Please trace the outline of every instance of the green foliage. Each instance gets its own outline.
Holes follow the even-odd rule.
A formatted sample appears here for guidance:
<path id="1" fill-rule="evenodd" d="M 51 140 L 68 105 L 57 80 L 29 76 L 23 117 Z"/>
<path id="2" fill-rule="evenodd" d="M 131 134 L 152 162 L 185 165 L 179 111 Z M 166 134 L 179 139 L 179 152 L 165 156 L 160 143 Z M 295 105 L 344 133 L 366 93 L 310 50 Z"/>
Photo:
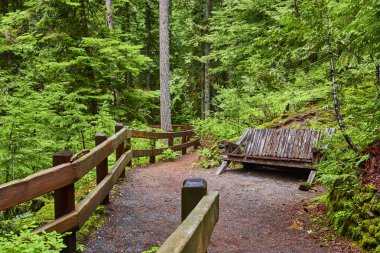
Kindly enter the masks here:
<path id="1" fill-rule="evenodd" d="M 179 156 L 179 154 L 171 149 L 166 149 L 162 154 L 162 158 L 166 159 L 164 160 L 172 161 Z"/>
<path id="2" fill-rule="evenodd" d="M 328 215 L 331 221 L 332 226 L 336 229 L 339 234 L 347 236 L 353 240 L 357 241 L 363 248 L 370 252 L 377 252 L 380 241 L 379 233 L 380 227 L 379 197 L 376 193 L 376 188 L 371 186 L 366 187 L 360 184 L 354 175 L 344 175 L 338 177 L 328 192 L 326 204 L 328 209 Z"/>
<path id="3" fill-rule="evenodd" d="M 155 246 L 150 249 L 151 250 L 144 251 L 141 253 L 154 253 L 158 251 L 159 249 L 159 247 L 157 246 Z"/>
<path id="4" fill-rule="evenodd" d="M 45 252 L 49 253 L 58 252 L 66 246 L 63 243 L 62 235 L 55 232 L 48 233 L 44 232 L 37 234 L 33 233 L 31 229 L 27 227 L 23 227 L 17 234 L 13 232 L 6 234 L 0 238 L 0 252 L 19 253 L 34 253 Z"/>

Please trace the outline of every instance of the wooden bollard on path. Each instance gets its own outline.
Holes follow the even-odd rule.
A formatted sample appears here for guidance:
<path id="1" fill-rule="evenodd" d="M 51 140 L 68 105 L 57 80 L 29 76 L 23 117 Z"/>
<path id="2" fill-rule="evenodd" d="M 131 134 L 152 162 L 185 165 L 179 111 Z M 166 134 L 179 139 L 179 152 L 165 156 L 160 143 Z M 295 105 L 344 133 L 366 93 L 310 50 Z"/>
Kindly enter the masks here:
<path id="1" fill-rule="evenodd" d="M 105 158 L 105 159 L 96 166 L 96 179 L 98 185 L 108 174 L 108 157 Z M 97 146 L 107 140 L 107 135 L 103 133 L 100 133 L 95 135 L 95 145 Z M 109 193 L 104 199 L 101 204 L 103 204 L 104 205 L 109 203 Z"/>
<path id="2" fill-rule="evenodd" d="M 124 143 L 120 144 L 116 149 L 116 160 L 118 160 L 122 155 L 124 151 Z M 122 130 L 124 126 L 120 123 L 116 123 L 115 128 L 115 133 L 117 133 Z M 120 178 L 126 177 L 125 176 L 125 170 L 122 170 L 124 171 L 120 174 Z"/>
<path id="3" fill-rule="evenodd" d="M 207 182 L 203 179 L 199 178 L 196 178 L 192 179 L 186 179 L 183 183 L 181 198 L 181 216 L 183 222 L 186 218 L 193 210 L 204 196 L 207 195 Z"/>
<path id="4" fill-rule="evenodd" d="M 75 210 L 75 192 L 74 183 L 68 185 L 54 191 L 54 202 L 55 220 Z M 76 233 L 77 229 L 73 229 L 67 232 L 70 232 L 70 234 L 64 237 L 63 241 L 66 246 L 67 247 L 60 252 L 67 253 L 72 253 L 76 252 Z M 54 154 L 53 159 L 53 166 L 57 166 L 66 163 L 70 162 L 72 155 L 70 151 L 62 151 Z"/>

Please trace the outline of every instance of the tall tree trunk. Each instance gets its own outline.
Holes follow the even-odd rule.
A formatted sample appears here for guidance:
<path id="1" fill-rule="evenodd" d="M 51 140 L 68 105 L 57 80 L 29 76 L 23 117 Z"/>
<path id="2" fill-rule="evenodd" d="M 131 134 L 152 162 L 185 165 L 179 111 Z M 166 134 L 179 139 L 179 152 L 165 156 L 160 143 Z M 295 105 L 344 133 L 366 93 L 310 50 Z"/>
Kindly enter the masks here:
<path id="1" fill-rule="evenodd" d="M 380 66 L 378 63 L 376 66 L 376 84 L 380 95 Z"/>
<path id="2" fill-rule="evenodd" d="M 205 69 L 204 90 L 204 114 L 205 118 L 208 118 L 210 113 L 210 105 L 211 101 L 210 94 L 210 77 L 209 72 L 210 66 L 210 62 L 211 61 L 207 60 L 204 65 Z M 209 25 L 209 19 L 211 16 L 211 0 L 206 0 L 206 26 L 208 27 Z M 205 56 L 208 56 L 210 52 L 210 44 L 206 42 L 205 45 L 204 52 Z M 209 33 L 208 28 L 207 29 L 206 33 Z"/>
<path id="3" fill-rule="evenodd" d="M 335 77 L 334 53 L 332 47 L 332 34 L 330 24 L 330 20 L 328 17 L 327 23 L 327 27 L 329 36 L 328 41 L 329 45 L 330 61 L 330 67 L 332 86 L 332 92 L 334 99 L 334 105 L 336 117 L 337 118 L 339 127 L 342 132 L 343 136 L 346 141 L 348 145 L 353 151 L 358 152 L 358 150 L 348 134 L 347 134 L 346 130 L 346 126 L 344 125 L 343 118 L 342 114 L 340 112 L 340 108 L 339 101 L 337 93 L 338 93 L 338 84 Z"/>
<path id="4" fill-rule="evenodd" d="M 8 0 L 2 0 L 0 5 L 1 7 L 1 13 L 5 15 L 7 12 L 8 14 Z"/>
<path id="5" fill-rule="evenodd" d="M 105 0 L 106 8 L 107 9 L 106 16 L 107 25 L 109 29 L 113 29 L 113 25 L 112 8 L 112 0 Z"/>
<path id="6" fill-rule="evenodd" d="M 152 12 L 152 11 L 149 0 L 147 0 L 146 3 L 145 22 L 146 30 L 147 34 L 146 41 L 146 56 L 150 58 L 152 57 L 152 19 L 151 17 L 153 13 Z M 151 89 L 152 83 L 152 70 L 149 68 L 146 73 L 146 82 L 147 89 Z"/>
<path id="7" fill-rule="evenodd" d="M 172 129 L 171 119 L 170 96 L 170 89 L 169 85 L 170 79 L 170 56 L 169 33 L 169 0 L 159 0 L 159 15 L 160 47 L 160 92 L 161 90 L 160 104 L 161 127 L 163 131 L 171 131 Z"/>

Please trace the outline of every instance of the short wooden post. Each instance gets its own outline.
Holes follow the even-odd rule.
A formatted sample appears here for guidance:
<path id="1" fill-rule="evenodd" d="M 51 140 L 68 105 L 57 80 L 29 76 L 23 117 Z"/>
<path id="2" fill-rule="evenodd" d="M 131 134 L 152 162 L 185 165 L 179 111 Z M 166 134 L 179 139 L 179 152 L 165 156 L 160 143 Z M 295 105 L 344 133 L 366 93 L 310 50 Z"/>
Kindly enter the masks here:
<path id="1" fill-rule="evenodd" d="M 132 149 L 132 147 L 131 138 L 127 138 L 126 141 L 125 152 L 126 152 Z M 126 165 L 131 168 L 132 168 L 132 158 L 131 161 Z M 126 126 L 127 129 L 130 129 L 128 128 L 130 127 Z"/>
<path id="2" fill-rule="evenodd" d="M 58 189 L 54 190 L 54 202 L 55 220 L 75 210 L 75 192 L 74 183 L 68 185 Z M 64 253 L 72 253 L 76 252 L 76 228 L 66 232 L 70 232 L 70 234 L 64 237 L 63 241 L 66 246 L 67 247 L 61 251 Z M 70 151 L 62 151 L 54 154 L 53 159 L 53 166 L 57 166 L 66 163 L 70 162 L 72 155 Z"/>
<path id="3" fill-rule="evenodd" d="M 116 149 L 116 160 L 120 160 L 119 159 L 122 155 L 124 151 L 124 143 L 121 143 Z M 117 133 L 122 130 L 124 126 L 120 123 L 116 123 L 115 128 L 115 133 Z M 120 178 L 126 177 L 125 176 L 125 171 L 124 169 L 120 176 Z"/>
<path id="4" fill-rule="evenodd" d="M 156 139 L 152 139 L 152 142 L 151 147 L 152 153 L 156 152 L 154 151 L 156 147 Z M 149 159 L 150 164 L 154 164 L 155 162 L 155 157 L 153 153 L 152 157 L 151 155 Z M 155 130 L 152 130 L 152 132 L 155 132 Z"/>
<path id="5" fill-rule="evenodd" d="M 108 174 L 108 158 L 106 157 L 105 159 L 96 166 L 96 179 L 98 185 Z M 107 135 L 103 133 L 99 133 L 95 135 L 95 145 L 97 146 L 101 144 L 103 142 L 107 140 Z M 101 204 L 104 205 L 108 204 L 109 202 L 109 193 L 104 199 Z"/>
<path id="6" fill-rule="evenodd" d="M 187 141 L 187 136 L 182 136 L 182 144 L 185 144 Z M 187 148 L 182 148 L 182 155 L 186 155 L 187 151 Z"/>
<path id="7" fill-rule="evenodd" d="M 168 138 L 168 147 L 169 147 L 173 146 L 174 140 L 173 138 Z"/>
<path id="8" fill-rule="evenodd" d="M 207 182 L 203 179 L 197 178 L 193 178 L 195 179 L 186 179 L 183 183 L 181 198 L 181 217 L 183 222 L 186 218 L 192 211 L 197 205 L 202 198 L 207 194 Z"/>

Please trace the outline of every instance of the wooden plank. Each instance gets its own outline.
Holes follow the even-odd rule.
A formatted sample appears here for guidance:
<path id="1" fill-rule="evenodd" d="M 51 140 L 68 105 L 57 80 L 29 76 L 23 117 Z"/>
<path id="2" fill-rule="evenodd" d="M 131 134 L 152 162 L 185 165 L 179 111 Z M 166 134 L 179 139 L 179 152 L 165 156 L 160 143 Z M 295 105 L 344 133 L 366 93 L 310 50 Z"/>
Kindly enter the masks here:
<path id="1" fill-rule="evenodd" d="M 163 148 L 154 149 L 148 150 L 133 150 L 133 157 L 137 157 L 156 156 L 161 155 L 165 150 L 169 148 L 173 150 L 174 151 L 178 151 L 184 148 L 189 148 L 187 147 L 195 146 L 198 142 L 199 144 L 199 140 L 192 140 L 183 144 L 179 144 L 174 146 Z"/>
<path id="2" fill-rule="evenodd" d="M 316 170 L 311 170 L 309 175 L 308 178 L 307 183 L 312 184 L 316 175 Z"/>
<path id="3" fill-rule="evenodd" d="M 120 158 L 115 164 L 108 175 L 79 203 L 78 204 L 76 209 L 79 214 L 78 219 L 78 224 L 81 228 L 91 215 L 102 202 L 109 193 L 120 177 L 121 174 L 124 170 L 131 159 L 132 159 L 133 153 L 132 151 L 127 151 L 129 152 L 124 153 Z"/>
<path id="4" fill-rule="evenodd" d="M 24 202 L 30 200 L 59 188 L 63 187 L 72 183 L 76 180 L 76 173 L 75 166 L 69 163 L 66 163 L 61 165 L 36 173 L 27 177 L 23 179 L 17 180 L 4 184 L 0 185 L 0 210 L 4 210 L 8 208 Z"/>
<path id="5" fill-rule="evenodd" d="M 286 148 L 287 146 L 290 133 L 290 130 L 288 129 L 284 130 L 283 131 L 285 132 L 283 137 L 281 146 L 279 150 L 277 151 L 278 153 L 277 152 L 277 157 L 284 157 L 285 155 Z"/>
<path id="6" fill-rule="evenodd" d="M 271 157 L 253 156 L 245 156 L 238 154 L 228 154 L 227 157 L 245 157 L 255 159 L 271 160 L 276 161 L 291 161 L 295 162 L 310 163 L 310 164 L 312 163 L 312 159 L 308 159 L 294 158 L 289 158 Z"/>
<path id="7" fill-rule="evenodd" d="M 249 154 L 249 153 L 251 149 L 251 147 L 253 143 L 252 139 L 255 134 L 256 129 L 250 129 L 247 134 L 246 143 L 245 153 L 248 154 Z"/>
<path id="8" fill-rule="evenodd" d="M 269 157 L 273 157 L 275 156 L 275 152 L 279 141 L 279 136 L 280 132 L 278 131 L 273 131 L 272 140 L 269 151 L 268 152 L 267 156 Z"/>
<path id="9" fill-rule="evenodd" d="M 229 161 L 223 161 L 219 168 L 218 169 L 216 173 L 216 175 L 219 175 L 223 173 L 228 167 L 230 163 Z"/>
<path id="10" fill-rule="evenodd" d="M 290 161 L 277 160 L 269 159 L 263 159 L 262 157 L 258 158 L 241 157 L 223 156 L 222 155 L 222 160 L 233 162 L 249 163 L 265 165 L 272 166 L 285 167 L 309 169 L 310 167 L 310 163 L 305 163 Z"/>
<path id="11" fill-rule="evenodd" d="M 312 155 L 309 151 L 309 148 L 312 144 L 313 146 L 313 140 L 314 136 L 317 131 L 313 130 L 311 130 L 305 144 L 304 145 L 303 155 L 302 153 L 301 157 L 303 158 L 307 158 L 312 157 Z"/>
<path id="12" fill-rule="evenodd" d="M 215 226 L 219 219 L 219 193 L 215 191 L 212 191 L 202 198 L 196 207 L 187 217 L 177 229 L 170 236 L 163 244 L 157 252 L 158 253 L 202 253 L 206 252 Z"/>
<path id="13" fill-rule="evenodd" d="M 262 153 L 263 151 L 268 138 L 269 132 L 270 131 L 265 131 L 264 137 L 263 138 L 263 142 L 262 140 L 258 148 L 257 155 L 262 156 Z"/>
<path id="14" fill-rule="evenodd" d="M 281 150 L 282 148 L 285 144 L 286 136 L 286 132 L 285 130 L 281 130 L 278 138 L 278 142 L 277 147 L 273 148 L 275 149 L 274 152 L 274 157 L 280 157 L 281 155 Z"/>
<path id="15" fill-rule="evenodd" d="M 77 170 L 77 179 L 82 178 L 90 170 L 96 166 L 115 151 L 119 145 L 121 145 L 126 139 L 131 137 L 132 133 L 126 126 L 124 128 L 104 142 L 94 148 L 88 153 L 71 164 L 74 164 Z"/>
<path id="16" fill-rule="evenodd" d="M 262 155 L 260 156 L 266 157 L 268 155 L 271 145 L 273 137 L 273 132 L 276 131 L 272 129 L 268 129 L 268 134 L 266 138 L 267 138 L 266 143 L 262 152 Z"/>
<path id="17" fill-rule="evenodd" d="M 253 143 L 251 152 L 249 152 L 249 155 L 253 155 L 257 153 L 257 147 L 260 145 L 264 131 L 260 129 L 255 131 L 257 131 L 257 133 L 254 139 L 253 138 Z"/>
<path id="18" fill-rule="evenodd" d="M 152 132 L 136 130 L 132 130 L 132 137 L 135 138 L 157 139 L 164 139 L 180 137 L 189 136 L 195 135 L 193 130 L 182 131 L 176 132 Z"/>
<path id="19" fill-rule="evenodd" d="M 78 211 L 74 211 L 57 219 L 49 223 L 34 230 L 35 233 L 40 233 L 43 231 L 50 232 L 55 231 L 59 233 L 63 233 L 72 229 L 78 227 L 79 223 L 77 222 L 79 221 L 78 216 Z"/>

